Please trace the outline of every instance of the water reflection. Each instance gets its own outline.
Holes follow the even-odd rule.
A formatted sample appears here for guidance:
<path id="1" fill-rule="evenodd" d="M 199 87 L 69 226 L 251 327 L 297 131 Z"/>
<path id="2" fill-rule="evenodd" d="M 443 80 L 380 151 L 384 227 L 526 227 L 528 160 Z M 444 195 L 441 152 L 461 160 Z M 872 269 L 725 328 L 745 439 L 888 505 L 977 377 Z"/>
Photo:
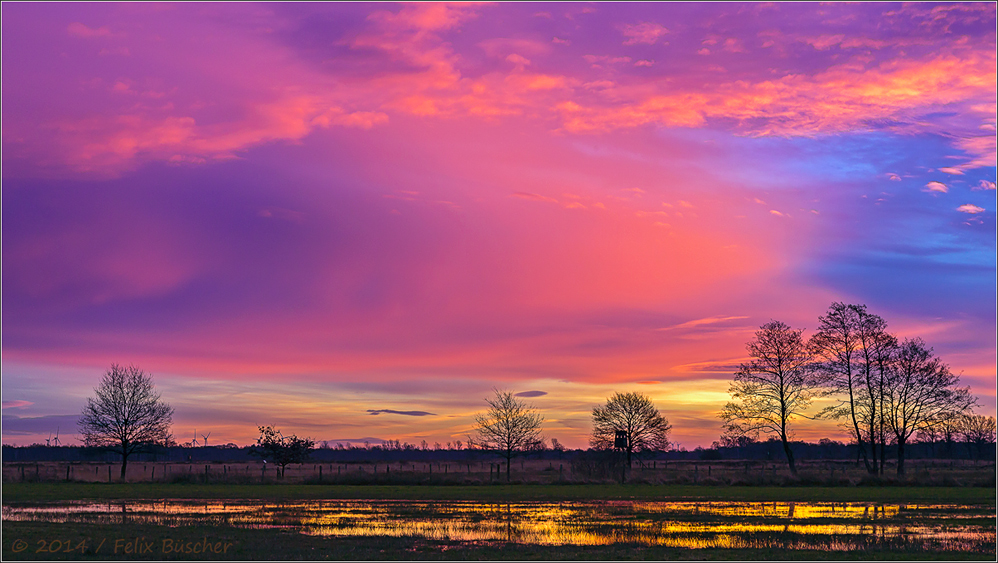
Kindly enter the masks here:
<path id="1" fill-rule="evenodd" d="M 255 500 L 226 500 L 222 501 L 122 501 L 104 503 L 72 502 L 41 505 L 14 505 L 2 507 L 4 520 L 109 523 L 149 523 L 170 526 L 216 525 L 249 528 L 288 528 L 304 534 L 328 536 L 391 536 L 455 542 L 490 541 L 545 545 L 606 545 L 620 543 L 692 548 L 760 548 L 846 550 L 876 547 L 995 553 L 994 507 L 954 505 L 893 505 L 852 503 L 650 502 L 613 501 L 609 502 L 514 503 L 367 501 L 324 501 L 267 502 Z"/>

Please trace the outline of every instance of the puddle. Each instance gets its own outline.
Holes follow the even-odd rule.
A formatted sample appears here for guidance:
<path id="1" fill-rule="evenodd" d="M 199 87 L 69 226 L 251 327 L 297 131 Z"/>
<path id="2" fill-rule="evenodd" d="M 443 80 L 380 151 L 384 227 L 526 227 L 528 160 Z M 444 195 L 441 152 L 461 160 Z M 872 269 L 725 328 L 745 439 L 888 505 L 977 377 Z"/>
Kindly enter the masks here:
<path id="1" fill-rule="evenodd" d="M 4 505 L 3 520 L 112 524 L 137 523 L 171 526 L 230 526 L 248 528 L 286 528 L 305 534 L 334 537 L 365 536 L 415 537 L 426 540 L 460 542 L 510 542 L 541 545 L 606 545 L 619 543 L 694 548 L 758 548 L 844 550 L 877 548 L 919 550 L 965 551 L 994 554 L 996 535 L 994 508 L 958 505 L 915 505 L 840 503 L 680 502 L 533 502 L 505 503 L 401 501 L 312 501 L 266 502 L 257 500 L 169 501 L 68 502 L 39 505 Z"/>

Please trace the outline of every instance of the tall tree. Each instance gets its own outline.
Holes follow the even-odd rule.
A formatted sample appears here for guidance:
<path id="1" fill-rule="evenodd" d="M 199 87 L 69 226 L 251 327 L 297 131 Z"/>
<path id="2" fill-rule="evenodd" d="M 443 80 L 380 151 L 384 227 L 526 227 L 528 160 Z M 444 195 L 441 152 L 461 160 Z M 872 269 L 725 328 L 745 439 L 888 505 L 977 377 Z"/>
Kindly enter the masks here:
<path id="1" fill-rule="evenodd" d="M 625 433 L 627 438 L 626 450 L 628 467 L 632 466 L 632 452 L 657 451 L 668 450 L 669 442 L 668 435 L 672 428 L 668 421 L 659 412 L 649 397 L 643 394 L 630 392 L 628 393 L 616 393 L 607 400 L 606 404 L 594 407 L 592 412 L 593 428 L 590 443 L 594 449 L 609 449 L 614 447 L 616 432 L 621 431 Z"/>
<path id="2" fill-rule="evenodd" d="M 520 452 L 535 449 L 542 440 L 540 434 L 543 417 L 537 413 L 535 408 L 517 399 L 511 391 L 494 389 L 495 397 L 485 399 L 490 408 L 486 412 L 475 415 L 476 437 L 468 439 L 483 449 L 499 451 L 506 459 L 507 482 L 511 477 L 510 468 L 512 458 Z"/>
<path id="3" fill-rule="evenodd" d="M 848 418 L 867 472 L 873 473 L 877 470 L 871 464 L 864 445 L 864 433 L 860 426 L 862 419 L 861 392 L 864 384 L 859 367 L 859 351 L 861 344 L 858 332 L 862 319 L 857 311 L 858 307 L 839 302 L 833 302 L 824 316 L 819 317 L 819 324 L 816 332 L 810 340 L 811 349 L 819 357 L 817 365 L 825 386 L 846 395 L 841 404 L 825 410 L 823 414 L 835 418 Z"/>
<path id="4" fill-rule="evenodd" d="M 729 435 L 749 435 L 761 433 L 776 435 L 781 439 L 791 474 L 797 474 L 794 456 L 789 444 L 791 436 L 790 424 L 795 417 L 805 417 L 804 413 L 814 397 L 821 394 L 820 380 L 813 371 L 813 356 L 802 335 L 803 330 L 797 330 L 779 321 L 772 321 L 763 325 L 747 345 L 751 360 L 741 365 L 728 391 L 736 401 L 726 403 L 720 415 L 725 421 L 725 432 Z"/>
<path id="5" fill-rule="evenodd" d="M 951 373 L 948 368 L 920 338 L 905 340 L 898 350 L 886 397 L 887 407 L 887 421 L 896 441 L 898 455 L 897 474 L 902 477 L 905 472 L 905 446 L 913 434 L 918 430 L 951 420 L 974 405 L 976 401 L 969 391 L 969 387 L 959 388 L 959 377 Z"/>
<path id="6" fill-rule="evenodd" d="M 848 305 L 856 314 L 856 334 L 859 344 L 858 353 L 860 378 L 863 382 L 862 389 L 858 394 L 859 400 L 855 402 L 858 412 L 857 417 L 864 421 L 864 428 L 871 447 L 871 466 L 875 473 L 883 474 L 885 465 L 887 434 L 885 415 L 885 395 L 888 391 L 887 382 L 897 347 L 897 339 L 887 332 L 887 322 L 879 316 L 869 313 L 864 305 Z"/>
<path id="7" fill-rule="evenodd" d="M 134 366 L 123 367 L 113 363 L 94 391 L 95 396 L 88 399 L 77 423 L 85 446 L 107 448 L 122 456 L 120 478 L 124 480 L 129 456 L 151 446 L 168 444 L 173 439 L 170 432 L 173 410 L 168 404 L 162 402 L 159 394 L 155 392 L 152 377 Z"/>

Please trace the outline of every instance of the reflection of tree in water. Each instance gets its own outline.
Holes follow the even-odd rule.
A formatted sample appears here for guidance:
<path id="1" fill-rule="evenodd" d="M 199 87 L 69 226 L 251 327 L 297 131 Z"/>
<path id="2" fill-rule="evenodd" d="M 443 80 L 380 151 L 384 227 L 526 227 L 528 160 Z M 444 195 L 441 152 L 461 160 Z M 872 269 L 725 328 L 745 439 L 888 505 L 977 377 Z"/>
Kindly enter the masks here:
<path id="1" fill-rule="evenodd" d="M 506 529 L 506 542 L 512 542 L 513 532 L 513 519 L 512 514 L 511 507 L 509 503 L 505 505 L 506 507 L 505 515 Z"/>
<path id="2" fill-rule="evenodd" d="M 513 511 L 510 502 L 503 505 L 497 505 L 496 510 L 503 534 L 502 539 L 509 543 L 520 540 L 523 532 L 520 526 L 521 516 Z"/>

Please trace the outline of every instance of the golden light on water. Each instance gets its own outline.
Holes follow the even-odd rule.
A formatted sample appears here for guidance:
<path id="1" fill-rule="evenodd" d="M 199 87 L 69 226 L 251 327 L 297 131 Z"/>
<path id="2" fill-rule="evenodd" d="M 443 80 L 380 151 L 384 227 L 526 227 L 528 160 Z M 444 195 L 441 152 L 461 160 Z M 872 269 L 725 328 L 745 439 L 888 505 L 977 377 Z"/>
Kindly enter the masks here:
<path id="1" fill-rule="evenodd" d="M 411 537 L 444 542 L 509 542 L 538 545 L 592 545 L 631 544 L 698 549 L 713 548 L 759 548 L 848 550 L 879 542 L 903 542 L 910 545 L 932 544 L 934 550 L 994 550 L 995 528 L 989 525 L 974 525 L 969 519 L 994 519 L 994 508 L 958 505 L 920 505 L 833 503 L 715 502 L 523 502 L 519 503 L 360 501 L 315 501 L 271 502 L 230 500 L 226 501 L 148 501 L 104 503 L 68 503 L 40 506 L 4 506 L 3 519 L 56 522 L 147 523 L 174 526 L 202 524 L 248 528 L 292 528 L 304 534 L 335 537 Z"/>

